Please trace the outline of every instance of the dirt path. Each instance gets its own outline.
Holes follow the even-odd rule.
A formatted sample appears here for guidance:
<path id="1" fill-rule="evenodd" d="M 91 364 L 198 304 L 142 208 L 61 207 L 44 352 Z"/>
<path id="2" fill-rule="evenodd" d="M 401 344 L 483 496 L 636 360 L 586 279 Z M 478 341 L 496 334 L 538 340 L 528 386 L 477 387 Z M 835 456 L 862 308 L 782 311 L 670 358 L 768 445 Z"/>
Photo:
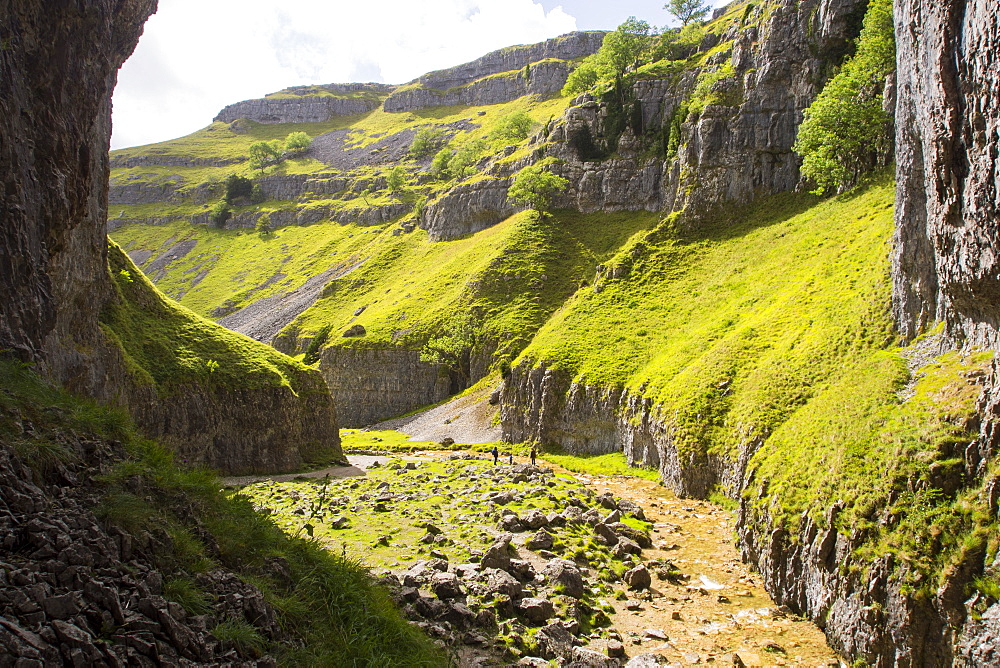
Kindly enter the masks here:
<path id="1" fill-rule="evenodd" d="M 732 665 L 734 652 L 746 666 L 837 666 L 841 664 L 818 627 L 775 606 L 760 584 L 760 579 L 740 559 L 733 542 L 734 528 L 732 514 L 711 503 L 677 498 L 669 490 L 650 481 L 634 478 L 612 478 L 572 474 L 600 493 L 608 491 L 638 503 L 654 526 L 653 549 L 644 550 L 643 560 L 671 562 L 685 578 L 675 583 L 655 576 L 647 600 L 639 600 L 639 610 L 629 610 L 627 601 L 612 601 L 617 613 L 611 617 L 630 656 L 650 652 L 659 654 L 674 665 L 695 665 L 712 662 L 718 665 Z M 666 639 L 650 634 L 647 630 L 662 631 Z"/>

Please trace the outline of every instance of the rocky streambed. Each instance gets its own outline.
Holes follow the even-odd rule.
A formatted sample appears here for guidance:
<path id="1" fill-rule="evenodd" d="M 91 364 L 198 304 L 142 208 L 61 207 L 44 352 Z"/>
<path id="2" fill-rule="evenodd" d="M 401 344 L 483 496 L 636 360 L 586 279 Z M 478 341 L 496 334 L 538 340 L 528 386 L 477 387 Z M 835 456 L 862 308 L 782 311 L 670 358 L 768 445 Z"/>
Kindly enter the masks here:
<path id="1" fill-rule="evenodd" d="M 448 648 L 458 666 L 547 665 L 573 666 L 732 665 L 839 665 L 818 628 L 773 604 L 733 548 L 731 514 L 709 503 L 677 499 L 666 489 L 647 480 L 576 475 L 551 466 L 495 464 L 474 454 L 430 453 L 422 461 L 368 460 L 365 477 L 258 481 L 240 489 L 290 533 L 313 537 L 335 553 L 370 564 L 407 617 Z"/>

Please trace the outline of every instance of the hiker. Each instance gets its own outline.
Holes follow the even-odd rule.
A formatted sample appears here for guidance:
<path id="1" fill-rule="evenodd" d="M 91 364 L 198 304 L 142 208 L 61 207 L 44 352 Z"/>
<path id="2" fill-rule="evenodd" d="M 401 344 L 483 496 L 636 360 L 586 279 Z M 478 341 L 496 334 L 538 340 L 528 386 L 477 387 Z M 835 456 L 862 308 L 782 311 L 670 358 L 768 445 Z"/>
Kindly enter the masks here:
<path id="1" fill-rule="evenodd" d="M 495 467 L 498 463 L 499 451 L 497 447 L 498 446 L 494 446 L 491 451 L 491 453 L 493 456 L 494 462 Z"/>
<path id="2" fill-rule="evenodd" d="M 530 453 L 531 465 L 534 466 L 536 465 L 536 458 L 537 454 L 536 447 L 532 446 Z"/>
<path id="3" fill-rule="evenodd" d="M 514 464 L 513 454 L 512 450 L 509 454 L 509 464 L 512 465 Z"/>

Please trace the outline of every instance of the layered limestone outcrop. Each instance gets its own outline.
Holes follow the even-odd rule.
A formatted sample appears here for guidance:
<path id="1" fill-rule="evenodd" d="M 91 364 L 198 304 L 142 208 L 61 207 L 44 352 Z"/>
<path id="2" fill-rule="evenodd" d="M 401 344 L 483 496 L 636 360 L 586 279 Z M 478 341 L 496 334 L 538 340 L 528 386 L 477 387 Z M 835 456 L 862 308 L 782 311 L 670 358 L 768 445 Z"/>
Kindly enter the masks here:
<path id="1" fill-rule="evenodd" d="M 320 87 L 333 94 L 305 95 L 298 97 L 267 98 L 248 100 L 228 105 L 221 110 L 213 120 L 217 122 L 229 123 L 239 119 L 246 119 L 265 124 L 296 123 L 315 123 L 328 121 L 331 117 L 363 114 L 378 108 L 381 103 L 381 97 L 389 94 L 395 87 L 376 83 L 365 84 L 333 84 Z M 363 96 L 351 95 L 362 92 L 371 94 Z"/>
<path id="2" fill-rule="evenodd" d="M 684 210 L 687 223 L 692 226 L 722 207 L 745 204 L 760 196 L 793 190 L 798 186 L 800 158 L 791 150 L 804 109 L 812 102 L 858 32 L 865 4 L 859 0 L 813 0 L 805 2 L 778 2 L 749 6 L 742 22 L 735 22 L 721 35 L 708 34 L 700 49 L 715 49 L 702 66 L 667 78 L 639 80 L 619 99 L 610 94 L 604 100 L 585 93 L 554 123 L 533 139 L 540 147 L 532 159 L 511 164 L 500 160 L 488 170 L 491 177 L 508 178 L 527 163 L 550 156 L 559 160 L 550 170 L 568 179 L 568 188 L 553 201 L 554 206 L 584 212 L 641 210 L 667 212 Z M 469 217 L 498 220 L 517 209 L 509 205 L 497 208 L 491 184 L 485 183 L 480 199 L 467 188 L 454 198 L 447 194 L 429 206 L 424 226 L 433 226 L 436 239 L 450 239 L 467 233 Z M 701 80 L 714 76 L 700 112 L 687 112 Z M 678 129 L 676 153 L 670 154 L 667 140 L 675 123 Z"/>
<path id="3" fill-rule="evenodd" d="M 320 369 L 339 409 L 339 422 L 346 427 L 362 427 L 404 414 L 416 408 L 440 402 L 461 389 L 445 371 L 437 366 L 421 361 L 419 351 L 395 349 L 374 349 L 330 347 L 322 352 Z"/>
<path id="4" fill-rule="evenodd" d="M 121 271 L 136 276 L 133 308 L 155 308 L 162 298 L 150 287 L 143 289 L 138 270 L 119 253 L 109 258 L 106 228 L 109 187 L 110 100 L 119 66 L 134 48 L 146 19 L 157 8 L 154 0 L 97 0 L 73 11 L 54 11 L 44 3 L 27 1 L 4 5 L 0 12 L 0 26 L 12 28 L 0 65 L 0 200 L 4 221 L 0 234 L 0 278 L 7 292 L 0 302 L 0 350 L 36 364 L 51 379 L 71 390 L 126 407 L 145 431 L 181 448 L 182 456 L 226 470 L 291 470 L 314 449 L 340 450 L 333 405 L 317 372 L 301 369 L 289 382 L 298 389 L 280 384 L 264 390 L 244 391 L 193 382 L 164 398 L 127 361 L 127 352 L 105 328 L 107 313 L 125 308 L 122 295 L 112 283 L 109 260 Z M 263 367 L 256 371 L 264 378 L 271 372 Z"/>
<path id="5" fill-rule="evenodd" d="M 475 105 L 493 104 L 510 101 L 527 94 L 547 95 L 559 91 L 565 83 L 570 69 L 568 62 L 595 53 L 601 46 L 605 31 L 582 31 L 567 34 L 538 44 L 514 46 L 492 52 L 478 59 L 459 66 L 426 74 L 393 92 L 382 105 L 386 112 L 402 112 L 434 106 L 462 104 Z"/>

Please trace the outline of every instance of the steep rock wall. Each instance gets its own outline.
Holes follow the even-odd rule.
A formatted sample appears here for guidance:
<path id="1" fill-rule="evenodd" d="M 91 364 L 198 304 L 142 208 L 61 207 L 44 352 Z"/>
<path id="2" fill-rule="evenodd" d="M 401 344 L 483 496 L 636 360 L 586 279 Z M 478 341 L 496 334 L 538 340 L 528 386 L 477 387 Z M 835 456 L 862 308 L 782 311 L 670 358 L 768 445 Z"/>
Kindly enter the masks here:
<path id="1" fill-rule="evenodd" d="M 391 95 L 383 104 L 386 112 L 403 112 L 438 106 L 466 105 L 471 106 L 499 104 L 530 94 L 545 96 L 559 92 L 565 84 L 570 71 L 570 65 L 562 61 L 548 61 L 527 65 L 522 69 L 481 78 L 463 86 L 448 90 L 420 87 L 401 89 Z"/>
<path id="2" fill-rule="evenodd" d="M 331 347 L 324 350 L 321 357 L 320 368 L 335 402 L 339 407 L 339 420 L 344 427 L 361 427 L 404 414 L 419 407 L 439 402 L 459 389 L 447 375 L 440 372 L 438 366 L 419 361 L 420 351 L 398 350 L 383 350 Z"/>
<path id="3" fill-rule="evenodd" d="M 0 278 L 7 292 L 0 302 L 0 348 L 35 363 L 52 379 L 70 389 L 127 407 L 146 432 L 176 445 L 195 459 L 228 470 L 259 470 L 273 466 L 287 470 L 300 463 L 305 450 L 316 446 L 339 449 L 335 414 L 317 373 L 303 370 L 293 381 L 303 390 L 301 398 L 288 388 L 257 392 L 221 391 L 188 385 L 166 400 L 133 374 L 121 345 L 104 330 L 106 313 L 126 304 L 109 274 L 109 259 L 135 279 L 135 308 L 154 307 L 162 299 L 120 251 L 109 258 L 106 231 L 109 174 L 110 100 L 119 66 L 134 48 L 146 19 L 156 8 L 156 0 L 95 0 L 70 9 L 55 9 L 47 3 L 19 0 L 0 7 L 0 33 L 4 40 L 0 66 L 0 199 L 4 224 L 0 228 Z M 314 425 L 298 425 L 306 415 L 314 415 Z"/>
<path id="4" fill-rule="evenodd" d="M 107 201 L 111 95 L 121 63 L 131 54 L 147 17 L 156 9 L 156 0 L 95 0 L 70 11 L 55 11 L 45 3 L 17 0 L 0 7 L 0 26 L 6 42 L 0 60 L 0 206 L 4 223 L 0 228 L 0 280 L 5 288 L 5 298 L 0 301 L 0 347 L 12 350 L 23 359 L 42 362 L 52 377 L 78 390 L 93 393 L 101 392 L 104 369 L 93 353 L 101 348 L 97 317 L 100 308 L 111 296 L 106 269 L 105 225 Z"/>
<path id="5" fill-rule="evenodd" d="M 387 95 L 394 87 L 381 84 L 342 84 L 322 87 L 334 92 L 346 94 L 364 91 L 372 93 L 370 97 L 334 97 L 323 95 L 317 95 L 298 97 L 267 98 L 248 100 L 228 105 L 221 110 L 213 120 L 217 122 L 229 123 L 242 118 L 266 124 L 293 123 L 313 123 L 324 122 L 335 116 L 342 116 L 366 113 L 379 107 L 381 103 L 378 96 Z"/>
<path id="6" fill-rule="evenodd" d="M 857 33 L 865 5 L 861 0 L 810 0 L 798 3 L 785 0 L 749 7 L 743 23 L 736 23 L 720 36 L 709 35 L 701 47 L 704 51 L 731 42 L 731 47 L 708 55 L 703 66 L 669 78 L 636 81 L 623 101 L 597 99 L 589 94 L 582 95 L 546 133 L 533 138 L 541 146 L 531 160 L 552 156 L 560 161 L 551 170 L 570 180 L 566 191 L 554 199 L 554 206 L 586 212 L 636 210 L 669 212 L 683 209 L 690 226 L 722 207 L 745 204 L 757 197 L 796 189 L 799 182 L 799 159 L 791 149 L 804 109 L 811 103 Z M 509 205 L 499 210 L 491 193 L 478 198 L 466 188 L 458 198 L 443 197 L 431 205 L 435 237 L 446 240 L 467 233 L 463 218 L 497 219 L 498 212 L 516 210 Z M 685 115 L 683 106 L 694 95 L 701 75 L 731 67 L 733 73 L 710 86 L 711 101 L 699 114 Z M 682 114 L 677 155 L 666 155 L 663 143 L 677 114 Z M 514 164 L 499 162 L 490 169 L 491 177 L 508 178 L 527 161 Z"/>

